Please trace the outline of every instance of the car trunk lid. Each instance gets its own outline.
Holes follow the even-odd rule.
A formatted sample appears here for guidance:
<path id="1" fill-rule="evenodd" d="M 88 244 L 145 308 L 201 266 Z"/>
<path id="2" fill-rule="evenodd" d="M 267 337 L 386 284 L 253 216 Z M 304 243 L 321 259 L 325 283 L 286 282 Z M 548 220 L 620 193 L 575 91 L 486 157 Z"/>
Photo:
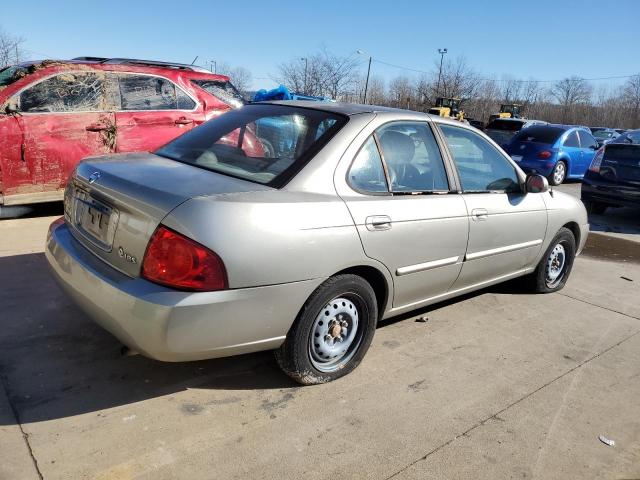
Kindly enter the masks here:
<path id="1" fill-rule="evenodd" d="M 148 153 L 139 153 L 87 159 L 79 165 L 65 192 L 65 218 L 75 238 L 97 256 L 121 272 L 133 277 L 139 275 L 142 261 L 150 238 L 160 222 L 169 212 L 188 199 L 195 197 L 270 189 L 262 185 L 230 177 Z"/>

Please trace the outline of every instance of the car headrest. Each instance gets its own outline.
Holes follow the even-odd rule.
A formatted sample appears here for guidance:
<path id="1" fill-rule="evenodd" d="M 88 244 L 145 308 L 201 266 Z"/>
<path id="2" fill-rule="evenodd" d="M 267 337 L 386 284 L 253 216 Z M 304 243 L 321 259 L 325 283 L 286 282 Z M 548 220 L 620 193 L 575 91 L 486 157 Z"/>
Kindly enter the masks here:
<path id="1" fill-rule="evenodd" d="M 415 145 L 413 139 L 409 136 L 399 132 L 390 130 L 383 133 L 380 138 L 380 142 L 383 150 L 386 161 L 393 164 L 402 164 L 411 162 L 415 153 Z"/>

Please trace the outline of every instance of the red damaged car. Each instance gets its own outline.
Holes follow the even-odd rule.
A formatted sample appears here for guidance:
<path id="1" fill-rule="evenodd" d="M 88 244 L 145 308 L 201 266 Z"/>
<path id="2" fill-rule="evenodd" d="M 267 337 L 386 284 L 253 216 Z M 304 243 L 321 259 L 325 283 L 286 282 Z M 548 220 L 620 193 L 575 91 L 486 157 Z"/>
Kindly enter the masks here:
<path id="1" fill-rule="evenodd" d="M 68 61 L 52 61 L 28 62 L 0 69 L 0 217 L 4 206 L 44 202 L 62 199 L 67 178 L 81 159 L 94 155 L 154 150 L 197 125 L 228 110 L 243 105 L 243 99 L 226 76 L 213 74 L 199 67 L 181 64 L 130 59 L 111 59 L 91 57 L 81 57 Z"/>

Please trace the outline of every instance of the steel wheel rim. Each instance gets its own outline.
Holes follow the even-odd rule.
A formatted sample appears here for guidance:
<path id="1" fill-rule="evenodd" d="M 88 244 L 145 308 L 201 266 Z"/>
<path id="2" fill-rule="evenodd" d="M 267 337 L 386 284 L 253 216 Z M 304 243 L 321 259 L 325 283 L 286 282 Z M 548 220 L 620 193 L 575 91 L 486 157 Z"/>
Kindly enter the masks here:
<path id="1" fill-rule="evenodd" d="M 554 170 L 554 179 L 556 183 L 561 183 L 564 179 L 565 174 L 565 170 L 564 163 L 560 162 L 556 165 L 556 166 Z"/>
<path id="2" fill-rule="evenodd" d="M 546 266 L 546 282 L 548 287 L 553 288 L 559 284 L 564 276 L 567 264 L 566 259 L 566 251 L 562 243 L 557 243 L 550 253 L 547 259 Z"/>
<path id="3" fill-rule="evenodd" d="M 309 357 L 313 366 L 321 372 L 331 372 L 339 369 L 351 359 L 357 350 L 362 340 L 363 304 L 355 294 L 353 295 L 344 295 L 334 298 L 323 307 L 314 320 L 310 333 L 309 344 Z"/>

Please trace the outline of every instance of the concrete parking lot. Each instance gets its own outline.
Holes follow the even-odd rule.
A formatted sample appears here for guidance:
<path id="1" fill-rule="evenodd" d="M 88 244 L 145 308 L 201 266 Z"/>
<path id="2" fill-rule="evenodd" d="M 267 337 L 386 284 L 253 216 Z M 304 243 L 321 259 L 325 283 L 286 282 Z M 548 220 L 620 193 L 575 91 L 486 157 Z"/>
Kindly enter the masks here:
<path id="1" fill-rule="evenodd" d="M 80 313 L 53 283 L 42 252 L 46 229 L 61 207 L 55 205 L 30 218 L 0 222 L 0 448 L 0 479 L 257 478 L 374 478 L 378 479 L 443 478 L 594 478 L 623 479 L 640 478 L 640 228 L 637 212 L 622 210 L 590 218 L 594 230 L 584 255 L 577 259 L 569 285 L 557 294 L 532 296 L 521 292 L 517 284 L 501 285 L 385 322 L 378 328 L 372 347 L 360 368 L 336 383 L 302 388 L 281 374 L 269 353 L 192 363 L 166 364 L 135 356 L 122 357 L 119 342 Z M 579 183 L 559 187 L 579 196 Z M 615 440 L 614 447 L 600 442 L 599 435 Z"/>

